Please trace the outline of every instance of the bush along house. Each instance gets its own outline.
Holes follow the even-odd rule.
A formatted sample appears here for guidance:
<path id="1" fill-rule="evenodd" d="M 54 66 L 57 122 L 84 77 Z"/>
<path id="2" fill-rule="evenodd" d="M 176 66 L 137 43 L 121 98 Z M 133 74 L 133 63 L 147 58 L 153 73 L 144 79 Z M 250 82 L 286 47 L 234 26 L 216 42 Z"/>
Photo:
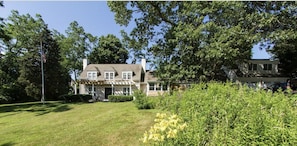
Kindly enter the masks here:
<path id="1" fill-rule="evenodd" d="M 140 90 L 148 96 L 155 96 L 159 94 L 163 94 L 163 93 L 168 91 L 168 87 L 160 81 L 154 76 L 153 71 L 146 70 L 146 60 L 144 59 L 141 60 L 141 64 L 88 64 L 87 59 L 83 59 L 83 70 L 79 77 L 79 94 L 91 94 L 95 100 L 108 101 L 108 95 L 133 95 L 134 90 Z"/>

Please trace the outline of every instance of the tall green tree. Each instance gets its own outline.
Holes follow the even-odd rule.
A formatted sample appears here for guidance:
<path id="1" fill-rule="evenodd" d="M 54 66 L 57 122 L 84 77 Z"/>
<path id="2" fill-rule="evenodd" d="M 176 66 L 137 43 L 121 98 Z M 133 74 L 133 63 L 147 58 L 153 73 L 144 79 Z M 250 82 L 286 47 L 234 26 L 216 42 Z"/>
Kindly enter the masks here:
<path id="1" fill-rule="evenodd" d="M 256 7 L 261 11 L 265 11 L 265 18 L 270 20 L 263 24 L 261 30 L 262 34 L 263 49 L 265 49 L 272 53 L 273 57 L 280 61 L 279 70 L 283 75 L 287 76 L 296 77 L 297 73 L 297 67 L 296 69 L 297 61 L 296 57 L 297 55 L 297 43 L 296 45 L 297 39 L 297 2 L 276 2 L 254 3 L 255 7 Z"/>
<path id="2" fill-rule="evenodd" d="M 1 57 L 1 52 L 4 50 L 2 49 L 4 46 L 4 41 L 9 41 L 10 38 L 9 37 L 6 33 L 3 28 L 4 28 L 5 24 L 3 20 L 4 19 L 0 17 L 0 59 Z M 0 8 L 3 7 L 4 7 L 3 1 L 0 1 Z"/>
<path id="3" fill-rule="evenodd" d="M 87 57 L 88 53 L 92 46 L 92 41 L 94 41 L 94 37 L 90 34 L 85 32 L 83 27 L 79 25 L 77 21 L 74 21 L 70 23 L 70 24 L 66 31 L 65 30 L 66 35 L 56 32 L 55 34 L 55 38 L 58 42 L 62 50 L 61 53 L 62 59 L 62 65 L 68 69 L 69 73 L 74 75 L 74 80 L 76 81 L 79 75 L 82 70 L 82 60 Z"/>
<path id="4" fill-rule="evenodd" d="M 45 94 L 47 99 L 56 99 L 58 95 L 63 94 L 68 92 L 67 86 L 68 88 L 69 77 L 65 76 L 65 72 L 67 74 L 60 64 L 61 59 L 59 46 L 56 43 L 41 16 L 37 14 L 35 19 L 28 14 L 24 15 L 20 15 L 17 11 L 12 11 L 12 14 L 8 17 L 8 21 L 7 26 L 5 29 L 8 33 L 12 39 L 8 45 L 11 51 L 15 53 L 17 57 L 17 61 L 19 65 L 19 70 L 18 83 L 24 86 L 27 95 L 36 99 L 40 99 L 41 95 L 41 64 L 44 60 L 44 74 L 46 82 Z M 43 49 L 43 52 L 41 52 L 41 45 Z"/>
<path id="5" fill-rule="evenodd" d="M 121 64 L 126 63 L 126 61 L 128 58 L 128 52 L 124 47 L 120 40 L 116 36 L 109 34 L 106 36 L 101 36 L 99 39 L 99 45 L 92 50 L 90 54 L 89 59 L 91 63 L 100 64 L 117 64 L 117 63 Z"/>
<path id="6" fill-rule="evenodd" d="M 127 25 L 133 16 L 140 16 L 134 18 L 136 26 L 130 34 L 132 40 L 141 44 L 150 44 L 151 46 L 146 47 L 146 51 L 152 53 L 156 61 L 157 72 L 162 79 L 167 79 L 171 81 L 190 80 L 198 80 L 203 78 L 212 79 L 219 78 L 223 73 L 220 68 L 224 64 L 232 67 L 237 62 L 241 62 L 247 59 L 251 56 L 251 48 L 255 38 L 251 37 L 251 31 L 243 27 L 243 20 L 238 18 L 243 14 L 242 9 L 245 6 L 241 3 L 203 2 L 138 2 L 109 2 L 108 5 L 115 14 L 115 20 L 120 24 Z M 233 11 L 237 11 L 237 14 L 230 15 Z M 230 5 L 234 6 L 230 10 Z M 220 15 L 225 17 L 218 17 Z"/>
<path id="7" fill-rule="evenodd" d="M 135 47 L 146 45 L 143 48 L 155 58 L 156 62 L 157 71 L 161 79 L 172 81 L 208 79 L 219 79 L 224 76 L 221 69 L 222 65 L 232 68 L 237 68 L 237 64 L 245 61 L 251 58 L 251 50 L 254 45 L 259 42 L 265 42 L 272 31 L 276 30 L 273 24 L 277 22 L 276 16 L 284 10 L 288 9 L 292 10 L 294 3 L 286 2 L 178 2 L 174 1 L 160 2 L 151 2 L 134 1 L 130 2 L 108 2 L 108 5 L 115 14 L 115 21 L 121 25 L 128 25 L 130 21 L 134 20 L 136 26 L 129 35 L 128 38 L 135 50 L 140 49 Z M 284 32 L 282 28 L 278 30 Z"/>

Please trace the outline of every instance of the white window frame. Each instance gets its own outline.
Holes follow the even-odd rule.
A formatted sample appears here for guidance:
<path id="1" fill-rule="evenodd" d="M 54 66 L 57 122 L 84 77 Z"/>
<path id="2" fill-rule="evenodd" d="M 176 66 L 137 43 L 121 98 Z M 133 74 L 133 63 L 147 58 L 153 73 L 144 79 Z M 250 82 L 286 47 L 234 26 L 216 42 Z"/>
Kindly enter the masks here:
<path id="1" fill-rule="evenodd" d="M 104 79 L 107 80 L 114 80 L 115 76 L 115 72 L 105 72 L 104 75 Z"/>
<path id="2" fill-rule="evenodd" d="M 131 80 L 132 78 L 132 71 L 125 71 L 123 72 L 122 73 L 122 79 L 125 80 Z M 130 75 L 130 76 L 129 77 L 129 75 Z"/>
<path id="3" fill-rule="evenodd" d="M 97 72 L 95 71 L 88 71 L 87 74 L 87 79 L 90 80 L 97 80 Z"/>
<path id="4" fill-rule="evenodd" d="M 123 95 L 130 95 L 130 88 L 128 87 L 124 87 L 123 90 Z"/>
<path id="5" fill-rule="evenodd" d="M 167 91 L 168 89 L 168 85 L 164 85 L 164 83 L 154 82 L 149 82 L 148 85 L 148 90 L 151 91 Z M 166 88 L 163 87 L 166 86 Z M 152 84 L 153 86 L 151 86 Z M 153 87 L 153 89 L 151 88 Z"/>
<path id="6" fill-rule="evenodd" d="M 155 91 L 155 83 L 151 82 L 147 84 L 149 84 L 149 91 Z M 152 89 L 151 87 L 152 87 L 154 88 Z M 150 85 L 154 85 L 152 86 Z"/>

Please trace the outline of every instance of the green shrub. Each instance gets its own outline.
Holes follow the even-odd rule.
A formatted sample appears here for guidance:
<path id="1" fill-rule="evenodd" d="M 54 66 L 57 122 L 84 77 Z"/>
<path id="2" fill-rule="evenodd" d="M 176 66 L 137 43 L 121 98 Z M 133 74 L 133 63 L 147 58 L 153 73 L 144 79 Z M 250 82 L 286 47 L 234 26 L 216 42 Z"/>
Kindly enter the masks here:
<path id="1" fill-rule="evenodd" d="M 5 96 L 0 94 L 0 104 L 8 103 L 12 103 L 12 98 L 8 96 Z"/>
<path id="2" fill-rule="evenodd" d="M 135 98 L 134 103 L 135 103 L 137 108 L 140 109 L 154 109 L 154 102 L 147 97 L 142 91 L 138 90 L 136 91 L 135 91 L 133 95 L 134 95 Z"/>
<path id="3" fill-rule="evenodd" d="M 239 86 L 229 83 L 214 83 L 202 83 L 194 86 L 194 87 L 183 92 L 177 92 L 172 95 L 160 99 L 158 107 L 178 115 L 188 124 L 188 128 L 180 135 L 176 138 L 171 140 L 170 144 L 179 145 L 297 145 L 297 104 L 296 95 L 289 97 L 282 93 L 274 93 L 262 91 L 256 91 L 244 86 Z M 163 145 L 167 145 L 168 143 L 163 143 Z"/>
<path id="4" fill-rule="evenodd" d="M 109 101 L 114 102 L 121 102 L 132 101 L 133 100 L 133 96 L 119 95 L 109 95 L 108 98 Z"/>
<path id="5" fill-rule="evenodd" d="M 90 99 L 92 99 L 92 95 L 86 94 L 76 94 L 78 95 L 70 94 L 67 94 L 59 96 L 59 98 L 57 99 L 63 100 L 67 103 L 74 102 L 89 102 Z"/>

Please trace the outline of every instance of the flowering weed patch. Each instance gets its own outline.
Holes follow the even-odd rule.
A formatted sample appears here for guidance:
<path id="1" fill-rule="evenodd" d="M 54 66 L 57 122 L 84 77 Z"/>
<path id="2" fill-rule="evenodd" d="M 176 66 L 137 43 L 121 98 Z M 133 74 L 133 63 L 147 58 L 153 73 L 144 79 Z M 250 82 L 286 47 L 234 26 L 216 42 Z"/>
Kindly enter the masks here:
<path id="1" fill-rule="evenodd" d="M 168 129 L 165 134 L 161 132 L 161 128 L 157 128 L 159 132 L 147 132 L 148 139 L 154 137 L 154 134 L 159 134 L 166 137 L 158 137 L 158 140 L 165 140 L 162 144 L 167 145 L 297 145 L 297 97 L 294 95 L 286 95 L 282 92 L 278 93 L 274 93 L 262 91 L 256 91 L 247 87 L 230 83 L 221 83 L 211 82 L 194 85 L 189 89 L 184 92 L 177 92 L 169 96 L 159 98 L 158 108 L 160 108 L 169 112 L 179 115 L 179 118 L 187 122 L 187 129 L 179 133 L 179 129 L 177 128 Z M 167 135 L 173 136 L 178 135 L 174 138 L 169 138 L 170 140 L 166 141 Z M 162 119 L 155 125 L 160 127 Z M 177 129 L 177 135 L 176 133 L 172 130 Z"/>
<path id="2" fill-rule="evenodd" d="M 141 140 L 144 142 L 142 143 L 152 143 L 156 144 L 169 143 L 175 142 L 172 140 L 178 136 L 178 133 L 182 132 L 187 126 L 187 124 L 179 117 L 175 114 L 172 114 L 168 115 L 165 113 L 157 113 L 155 121 L 155 124 L 151 127 L 149 131 L 144 132 L 144 136 Z"/>

